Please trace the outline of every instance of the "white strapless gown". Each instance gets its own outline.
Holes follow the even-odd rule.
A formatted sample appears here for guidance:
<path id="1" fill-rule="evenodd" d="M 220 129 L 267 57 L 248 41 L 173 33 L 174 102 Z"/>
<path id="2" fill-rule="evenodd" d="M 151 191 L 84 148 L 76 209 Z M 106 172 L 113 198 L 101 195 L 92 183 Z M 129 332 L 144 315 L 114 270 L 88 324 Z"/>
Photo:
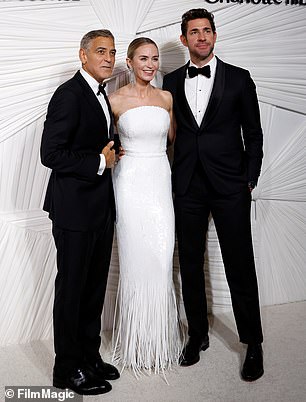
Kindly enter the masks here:
<path id="1" fill-rule="evenodd" d="M 114 345 L 113 360 L 123 367 L 131 367 L 137 375 L 142 370 L 161 372 L 177 363 L 183 344 L 182 328 L 179 321 L 173 279 L 173 256 L 175 236 L 174 219 L 171 185 L 171 173 L 166 151 L 167 136 L 170 120 L 168 112 L 163 107 L 151 106 L 142 106 L 130 109 L 120 116 L 117 125 L 121 143 L 126 153 L 113 170 L 113 179 L 116 207 L 116 229 L 119 259 L 120 275 L 115 318 L 116 320 L 113 339 Z"/>

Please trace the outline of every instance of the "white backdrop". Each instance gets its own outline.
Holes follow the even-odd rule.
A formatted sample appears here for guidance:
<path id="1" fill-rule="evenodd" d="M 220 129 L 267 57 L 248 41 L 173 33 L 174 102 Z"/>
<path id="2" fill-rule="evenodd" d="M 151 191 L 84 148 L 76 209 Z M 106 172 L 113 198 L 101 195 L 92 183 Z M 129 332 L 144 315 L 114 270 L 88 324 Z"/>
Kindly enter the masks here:
<path id="1" fill-rule="evenodd" d="M 149 36 L 159 44 L 161 56 L 161 75 L 178 67 L 187 61 L 187 53 L 179 41 L 181 14 L 191 8 L 204 7 L 214 12 L 218 34 L 218 39 L 215 53 L 223 60 L 249 69 L 256 83 L 261 107 L 264 136 L 264 162 L 259 185 L 253 193 L 252 222 L 261 304 L 266 305 L 306 300 L 305 227 L 306 174 L 305 170 L 306 88 L 305 7 L 285 5 L 259 5 L 182 0 L 45 0 L 23 1 L 0 1 L 0 47 L 1 51 L 0 72 L 0 325 L 0 345 L 25 342 L 52 337 L 52 317 L 53 283 L 55 276 L 55 250 L 50 230 L 50 221 L 41 209 L 50 172 L 41 165 L 39 157 L 40 139 L 48 101 L 58 85 L 72 76 L 79 67 L 78 54 L 79 42 L 84 33 L 93 29 L 108 28 L 115 34 L 118 52 L 115 73 L 108 86 L 109 93 L 126 82 L 125 56 L 128 43 L 137 36 Z M 208 253 L 205 266 L 212 311 L 230 308 L 230 299 L 215 231 L 211 221 L 208 239 Z M 105 329 L 111 327 L 118 275 L 118 262 L 116 242 L 114 246 L 103 323 Z M 174 264 L 176 278 L 178 267 L 177 252 L 175 252 Z"/>

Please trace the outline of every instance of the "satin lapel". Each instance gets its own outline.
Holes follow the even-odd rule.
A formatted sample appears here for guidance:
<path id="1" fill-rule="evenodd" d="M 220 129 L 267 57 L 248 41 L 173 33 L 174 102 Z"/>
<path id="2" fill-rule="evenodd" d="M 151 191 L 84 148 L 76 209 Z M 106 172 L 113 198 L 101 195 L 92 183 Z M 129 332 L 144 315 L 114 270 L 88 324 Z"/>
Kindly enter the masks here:
<path id="1" fill-rule="evenodd" d="M 187 68 L 189 64 L 189 61 L 187 64 L 180 69 L 177 84 L 177 103 L 180 110 L 180 114 L 184 117 L 186 121 L 189 125 L 193 125 L 196 129 L 198 129 L 198 125 L 191 110 L 185 94 L 185 81 L 187 70 Z"/>
<path id="2" fill-rule="evenodd" d="M 112 111 L 110 103 L 108 98 L 106 95 L 105 100 L 107 104 L 108 109 L 110 117 L 110 122 L 109 137 L 112 141 L 114 138 L 114 120 Z"/>
<path id="3" fill-rule="evenodd" d="M 203 129 L 205 125 L 209 123 L 214 117 L 216 113 L 223 96 L 225 81 L 225 65 L 221 60 L 217 58 L 217 63 L 215 77 L 211 95 L 201 124 L 199 129 Z"/>
<path id="4" fill-rule="evenodd" d="M 79 70 L 74 76 L 78 81 L 81 85 L 84 91 L 83 92 L 85 97 L 88 102 L 92 107 L 92 109 L 96 112 L 97 116 L 106 129 L 107 131 L 107 121 L 104 113 L 100 103 L 94 94 L 92 90 L 86 81 L 80 73 Z"/>

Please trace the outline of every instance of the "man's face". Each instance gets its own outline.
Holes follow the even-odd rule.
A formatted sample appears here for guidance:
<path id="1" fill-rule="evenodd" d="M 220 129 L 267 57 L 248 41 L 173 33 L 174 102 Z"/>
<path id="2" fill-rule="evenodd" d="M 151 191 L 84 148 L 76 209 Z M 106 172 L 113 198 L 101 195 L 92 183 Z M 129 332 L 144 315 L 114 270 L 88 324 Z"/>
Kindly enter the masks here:
<path id="1" fill-rule="evenodd" d="M 181 35 L 180 39 L 184 46 L 188 47 L 189 52 L 191 61 L 197 65 L 199 64 L 203 64 L 203 61 L 207 62 L 212 59 L 213 55 L 213 51 L 217 36 L 217 34 L 213 32 L 209 20 L 205 18 L 201 18 L 188 21 L 187 30 L 186 36 Z"/>
<path id="2" fill-rule="evenodd" d="M 79 56 L 82 63 L 83 69 L 87 72 L 100 83 L 111 76 L 113 69 L 115 61 L 115 56 L 116 52 L 114 42 L 112 38 L 106 37 L 97 37 L 90 42 L 88 49 L 80 49 Z"/>

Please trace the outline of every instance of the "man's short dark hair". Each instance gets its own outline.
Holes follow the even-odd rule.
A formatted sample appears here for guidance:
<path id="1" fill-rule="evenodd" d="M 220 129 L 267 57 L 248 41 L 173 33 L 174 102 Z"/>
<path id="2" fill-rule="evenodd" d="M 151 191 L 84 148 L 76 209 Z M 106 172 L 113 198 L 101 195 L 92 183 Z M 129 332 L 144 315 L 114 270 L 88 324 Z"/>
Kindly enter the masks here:
<path id="1" fill-rule="evenodd" d="M 216 31 L 215 23 L 214 22 L 214 18 L 213 14 L 208 11 L 207 10 L 202 8 L 197 8 L 199 9 L 192 9 L 184 13 L 182 17 L 181 29 L 182 35 L 186 37 L 187 33 L 187 30 L 188 22 L 195 19 L 201 19 L 205 18 L 209 20 L 213 33 L 217 32 Z"/>

